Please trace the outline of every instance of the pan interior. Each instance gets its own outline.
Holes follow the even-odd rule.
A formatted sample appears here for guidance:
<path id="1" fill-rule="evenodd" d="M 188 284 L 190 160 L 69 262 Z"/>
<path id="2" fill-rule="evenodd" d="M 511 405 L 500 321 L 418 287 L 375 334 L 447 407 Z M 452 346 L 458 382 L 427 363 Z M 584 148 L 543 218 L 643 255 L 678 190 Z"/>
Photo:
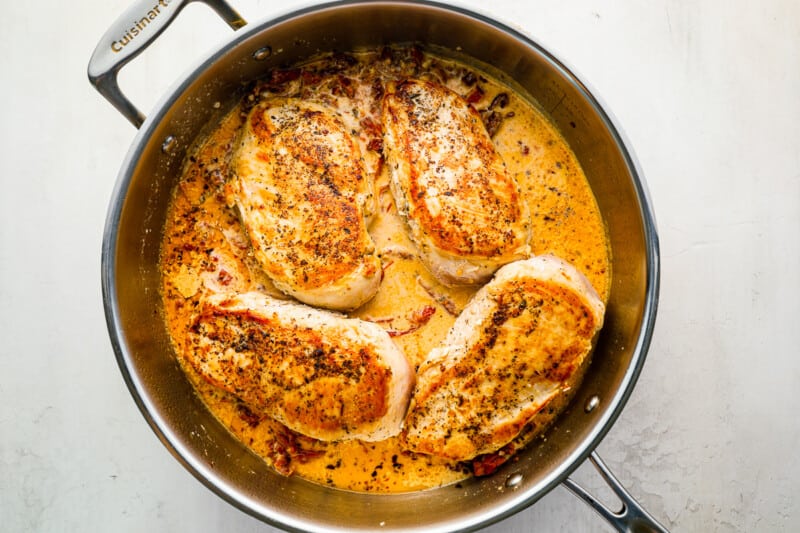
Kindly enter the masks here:
<path id="1" fill-rule="evenodd" d="M 121 368 L 136 401 L 160 439 L 197 478 L 243 510 L 283 528 L 301 530 L 394 530 L 447 531 L 480 528 L 534 502 L 562 479 L 591 451 L 616 417 L 629 394 L 644 359 L 654 319 L 657 284 L 657 241 L 647 200 L 629 152 L 606 113 L 581 82 L 547 52 L 514 31 L 478 15 L 436 4 L 396 2 L 336 3 L 308 9 L 246 28 L 181 81 L 159 104 L 141 130 L 123 166 L 108 217 L 103 252 L 103 285 L 109 329 Z M 489 66 L 536 100 L 561 130 L 583 167 L 607 224 L 612 250 L 613 281 L 605 325 L 588 372 L 573 402 L 547 435 L 491 477 L 427 491 L 397 495 L 362 494 L 328 489 L 298 479 L 279 476 L 234 438 L 210 415 L 184 376 L 172 352 L 160 307 L 159 245 L 170 193 L 180 176 L 183 157 L 205 125 L 231 106 L 247 83 L 264 75 L 270 68 L 289 65 L 328 50 L 343 51 L 411 42 L 465 60 Z M 599 407 L 587 414 L 583 407 L 592 396 L 599 396 Z"/>

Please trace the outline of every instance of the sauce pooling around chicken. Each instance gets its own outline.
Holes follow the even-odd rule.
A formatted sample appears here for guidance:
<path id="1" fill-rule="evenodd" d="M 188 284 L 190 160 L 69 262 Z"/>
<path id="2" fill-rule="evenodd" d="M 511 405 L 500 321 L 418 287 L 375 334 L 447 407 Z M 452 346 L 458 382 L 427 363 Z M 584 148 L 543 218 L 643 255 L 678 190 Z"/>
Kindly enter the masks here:
<path id="1" fill-rule="evenodd" d="M 165 316 L 176 354 L 185 354 L 187 333 L 204 300 L 215 294 L 258 291 L 276 298 L 289 298 L 274 286 L 254 256 L 249 237 L 234 206 L 229 205 L 225 193 L 230 174 L 228 163 L 248 112 L 259 103 L 275 98 L 299 98 L 334 111 L 359 145 L 367 175 L 375 176 L 377 210 L 368 229 L 382 263 L 383 278 L 375 297 L 347 315 L 378 324 L 387 331 L 415 369 L 442 340 L 479 286 L 449 288 L 437 282 L 421 261 L 392 199 L 382 145 L 381 104 L 386 84 L 413 78 L 440 84 L 464 97 L 479 113 L 509 173 L 518 183 L 531 215 L 531 253 L 555 255 L 571 263 L 586 276 L 604 301 L 610 289 L 610 253 L 602 217 L 579 163 L 559 132 L 535 104 L 495 77 L 466 65 L 409 47 L 324 56 L 295 68 L 271 71 L 264 80 L 254 85 L 242 101 L 199 141 L 189 157 L 171 203 L 163 238 L 161 262 Z M 210 410 L 237 438 L 280 473 L 298 475 L 319 484 L 348 490 L 378 492 L 404 492 L 451 484 L 471 475 L 488 473 L 500 459 L 491 455 L 466 463 L 405 451 L 396 437 L 376 442 L 353 440 L 326 443 L 292 432 L 275 420 L 251 409 L 235 396 L 207 382 L 179 355 L 179 363 Z M 514 442 L 515 449 L 528 443 L 545 429 L 569 401 L 568 393 L 550 402 Z M 567 388 L 575 389 L 583 372 L 577 372 Z"/>

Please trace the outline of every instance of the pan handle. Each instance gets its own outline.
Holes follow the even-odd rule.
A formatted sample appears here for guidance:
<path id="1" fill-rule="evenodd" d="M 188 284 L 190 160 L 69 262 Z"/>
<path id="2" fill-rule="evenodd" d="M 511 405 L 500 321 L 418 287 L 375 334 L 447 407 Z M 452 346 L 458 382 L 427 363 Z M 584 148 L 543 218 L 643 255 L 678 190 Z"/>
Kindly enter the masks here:
<path id="1" fill-rule="evenodd" d="M 669 533 L 667 529 L 662 525 L 639 504 L 621 484 L 608 468 L 595 451 L 590 454 L 589 459 L 593 464 L 607 484 L 622 502 L 622 508 L 618 511 L 612 511 L 570 478 L 563 481 L 564 486 L 586 503 L 618 531 L 625 533 Z"/>
<path id="2" fill-rule="evenodd" d="M 120 90 L 117 79 L 119 70 L 150 45 L 170 24 L 187 4 L 193 1 L 202 1 L 213 9 L 235 31 L 247 23 L 225 0 L 136 0 L 117 20 L 102 37 L 90 59 L 88 67 L 88 76 L 90 81 L 103 96 L 138 129 L 146 118 Z"/>

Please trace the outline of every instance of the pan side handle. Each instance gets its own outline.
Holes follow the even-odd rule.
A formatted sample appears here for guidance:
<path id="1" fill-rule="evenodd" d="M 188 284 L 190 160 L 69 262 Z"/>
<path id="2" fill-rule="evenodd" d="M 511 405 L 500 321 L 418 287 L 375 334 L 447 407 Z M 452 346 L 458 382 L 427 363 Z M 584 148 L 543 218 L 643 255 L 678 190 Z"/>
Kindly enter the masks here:
<path id="1" fill-rule="evenodd" d="M 622 502 L 622 508 L 618 511 L 612 511 L 570 478 L 563 481 L 564 486 L 581 499 L 600 515 L 608 521 L 617 531 L 627 533 L 669 533 L 667 529 L 662 525 L 639 504 L 626 490 L 601 459 L 595 451 L 590 454 L 589 459 L 607 484 Z"/>
<path id="2" fill-rule="evenodd" d="M 142 52 L 167 28 L 185 6 L 193 1 L 201 1 L 209 6 L 235 31 L 247 23 L 225 0 L 136 0 L 116 21 L 101 38 L 90 59 L 88 67 L 88 76 L 90 81 L 101 94 L 138 129 L 146 118 L 121 91 L 117 80 L 120 69 Z"/>

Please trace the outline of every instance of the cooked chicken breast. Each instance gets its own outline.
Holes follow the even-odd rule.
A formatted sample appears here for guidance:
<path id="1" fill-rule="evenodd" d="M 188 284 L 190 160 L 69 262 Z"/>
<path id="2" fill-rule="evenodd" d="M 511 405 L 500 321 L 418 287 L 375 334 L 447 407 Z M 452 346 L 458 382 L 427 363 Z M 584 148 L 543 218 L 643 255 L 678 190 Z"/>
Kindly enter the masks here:
<path id="1" fill-rule="evenodd" d="M 418 370 L 417 382 L 401 438 L 405 446 L 412 451 L 461 460 L 469 460 L 481 454 L 494 452 L 513 440 L 533 417 L 567 386 L 571 377 L 590 353 L 595 335 L 603 323 L 604 305 L 586 278 L 571 265 L 553 256 L 540 256 L 510 264 L 501 268 L 492 280 L 478 292 L 458 318 L 441 345 L 432 350 Z"/>
<path id="2" fill-rule="evenodd" d="M 338 116 L 326 108 L 313 103 L 295 99 L 275 99 L 258 104 L 250 111 L 239 142 L 232 155 L 230 193 L 250 237 L 256 259 L 280 290 L 310 305 L 340 310 L 354 309 L 370 299 L 378 289 L 381 277 L 381 263 L 367 229 L 368 219 L 375 211 L 374 185 L 366 173 L 360 149 Z"/>
<path id="3" fill-rule="evenodd" d="M 386 332 L 375 324 L 291 302 L 280 301 L 258 292 L 239 294 L 217 294 L 206 300 L 194 321 L 187 338 L 185 358 L 208 382 L 235 395 L 253 411 L 271 416 L 296 432 L 325 441 L 356 439 L 376 442 L 398 434 L 408 403 L 414 380 L 414 370 Z"/>
<path id="4" fill-rule="evenodd" d="M 416 245 L 425 264 L 439 281 L 449 286 L 482 283 L 500 266 L 529 256 L 530 214 L 516 180 L 509 174 L 478 113 L 466 100 L 444 86 L 426 81 L 408 80 L 388 88 L 383 103 L 384 148 L 391 177 L 390 184 L 398 211 L 406 220 L 411 239 Z"/>

